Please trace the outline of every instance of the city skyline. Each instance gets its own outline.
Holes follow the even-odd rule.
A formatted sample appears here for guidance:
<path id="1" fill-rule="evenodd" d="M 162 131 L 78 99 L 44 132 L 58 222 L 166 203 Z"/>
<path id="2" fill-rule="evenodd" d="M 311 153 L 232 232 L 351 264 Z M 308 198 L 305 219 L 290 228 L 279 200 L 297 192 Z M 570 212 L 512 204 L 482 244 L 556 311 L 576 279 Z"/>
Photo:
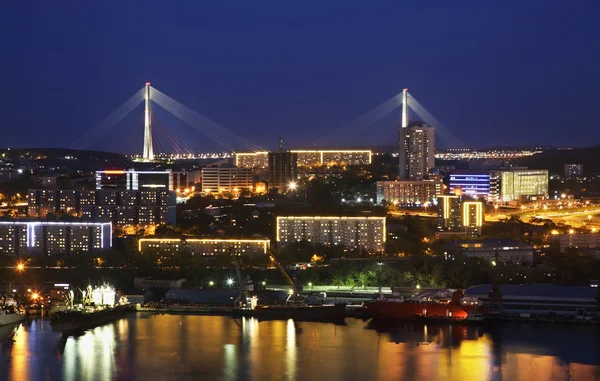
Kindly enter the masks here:
<path id="1" fill-rule="evenodd" d="M 1 38 L 8 58 L 0 64 L 5 90 L 2 96 L 5 147 L 67 147 L 84 129 L 93 127 L 124 100 L 139 85 L 150 81 L 188 106 L 256 144 L 275 146 L 278 135 L 283 135 L 288 146 L 299 148 L 353 120 L 406 87 L 468 147 L 523 145 L 585 146 L 598 137 L 592 128 L 596 112 L 592 106 L 597 52 L 584 47 L 596 24 L 585 21 L 595 13 L 585 7 L 575 8 L 554 1 L 541 7 L 534 4 L 505 5 L 495 8 L 488 5 L 439 6 L 434 10 L 419 6 L 333 7 L 296 7 L 284 4 L 276 8 L 207 7 L 200 3 L 162 9 L 154 2 L 141 7 L 131 3 L 116 15 L 108 5 L 90 4 L 68 7 L 14 4 L 5 5 Z M 400 117 L 400 110 L 384 122 L 393 146 Z M 144 41 L 138 41 L 131 32 L 143 24 L 151 24 Z M 111 28 L 100 28 L 100 24 L 82 22 L 92 16 L 96 21 L 111 18 Z M 143 114 L 126 122 L 143 132 Z M 380 20 L 369 29 L 359 27 L 361 20 Z M 536 16 L 536 28 L 530 28 L 529 16 Z M 29 15 L 27 21 L 9 15 Z M 348 146 L 360 146 L 360 141 L 350 141 Z"/>

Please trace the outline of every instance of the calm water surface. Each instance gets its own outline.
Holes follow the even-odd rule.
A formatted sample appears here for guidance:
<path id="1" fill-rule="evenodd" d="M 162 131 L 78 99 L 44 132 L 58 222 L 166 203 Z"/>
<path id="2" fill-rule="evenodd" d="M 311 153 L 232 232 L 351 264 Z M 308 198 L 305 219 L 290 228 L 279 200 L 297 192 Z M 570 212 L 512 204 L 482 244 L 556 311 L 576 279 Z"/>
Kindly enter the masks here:
<path id="1" fill-rule="evenodd" d="M 53 332 L 48 322 L 37 320 L 20 326 L 12 341 L 8 339 L 10 327 L 0 327 L 0 380 L 312 380 L 343 381 L 371 380 L 600 380 L 600 328 L 592 326 L 506 324 L 492 329 L 472 326 L 446 326 L 381 323 L 346 318 L 346 325 L 285 321 L 259 321 L 253 318 L 237 319 L 227 317 L 171 315 L 133 315 L 115 323 L 97 328 L 80 336 L 62 340 L 59 333 Z"/>

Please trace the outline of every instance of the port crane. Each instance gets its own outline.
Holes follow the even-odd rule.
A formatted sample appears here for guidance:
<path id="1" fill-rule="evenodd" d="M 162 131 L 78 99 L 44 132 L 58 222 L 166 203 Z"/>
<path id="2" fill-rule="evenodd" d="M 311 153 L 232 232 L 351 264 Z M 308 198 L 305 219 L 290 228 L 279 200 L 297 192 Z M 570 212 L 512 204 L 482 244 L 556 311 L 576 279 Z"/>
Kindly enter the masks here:
<path id="1" fill-rule="evenodd" d="M 268 254 L 270 259 L 274 264 L 275 266 L 280 272 L 286 281 L 290 286 L 291 288 L 291 293 L 289 298 L 288 296 L 288 300 L 293 297 L 295 298 L 297 294 L 297 287 L 295 283 L 281 264 L 275 257 L 271 250 L 268 250 Z"/>

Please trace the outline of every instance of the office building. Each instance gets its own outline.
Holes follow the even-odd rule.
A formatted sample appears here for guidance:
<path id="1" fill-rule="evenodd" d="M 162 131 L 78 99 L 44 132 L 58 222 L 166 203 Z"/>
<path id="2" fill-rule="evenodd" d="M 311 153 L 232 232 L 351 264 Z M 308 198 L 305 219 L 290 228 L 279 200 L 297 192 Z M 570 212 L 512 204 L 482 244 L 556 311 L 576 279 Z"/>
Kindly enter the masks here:
<path id="1" fill-rule="evenodd" d="M 145 254 L 149 253 L 164 254 L 179 254 L 184 253 L 193 255 L 213 257 L 214 256 L 245 255 L 266 255 L 271 242 L 267 239 L 230 239 L 208 238 L 199 239 L 193 238 L 178 238 L 174 239 L 164 238 L 143 238 L 138 241 L 138 249 L 140 253 Z"/>
<path id="2" fill-rule="evenodd" d="M 449 190 L 454 193 L 458 188 L 462 195 L 469 196 L 476 199 L 481 197 L 488 198 L 490 194 L 490 175 L 489 171 L 474 171 L 465 170 L 461 171 L 454 171 L 449 174 Z"/>
<path id="3" fill-rule="evenodd" d="M 43 221 L 0 221 L 0 250 L 4 255 L 15 256 L 27 256 L 50 255 L 70 253 L 87 253 L 112 247 L 112 229 L 110 223 L 73 222 Z"/>
<path id="4" fill-rule="evenodd" d="M 289 216 L 283 217 L 279 216 L 276 222 L 276 239 L 279 246 L 284 247 L 291 243 L 303 241 L 330 246 L 342 246 L 348 249 L 361 249 L 373 253 L 383 252 L 385 247 L 386 233 L 386 217 L 318 217 L 314 216 L 308 217 Z"/>
<path id="5" fill-rule="evenodd" d="M 583 164 L 565 164 L 564 167 L 564 175 L 566 178 L 577 177 L 582 177 L 583 175 Z"/>
<path id="6" fill-rule="evenodd" d="M 188 172 L 174 172 L 170 169 L 164 170 L 140 171 L 130 169 L 128 170 L 108 170 L 96 171 L 96 189 L 143 190 L 148 190 L 153 189 L 174 191 L 185 188 L 190 184 Z"/>
<path id="7" fill-rule="evenodd" d="M 438 232 L 437 236 L 450 235 L 458 235 L 477 236 L 481 235 L 481 229 L 483 221 L 483 203 L 481 202 L 464 200 L 462 196 L 452 195 L 444 195 L 437 198 L 438 216 Z"/>
<path id="8" fill-rule="evenodd" d="M 50 213 L 59 216 L 66 214 L 79 217 L 86 221 L 112 222 L 114 227 L 134 226 L 132 227 L 151 226 L 166 224 L 175 224 L 175 193 L 167 190 L 113 190 L 109 189 L 97 190 L 67 190 L 29 189 L 28 194 L 28 216 L 33 217 L 44 218 Z"/>
<path id="9" fill-rule="evenodd" d="M 204 167 L 202 170 L 202 191 L 208 193 L 220 193 L 224 192 L 237 193 L 243 189 L 247 189 L 252 190 L 253 186 L 252 181 L 252 168 L 222 167 L 214 167 Z"/>
<path id="10" fill-rule="evenodd" d="M 499 169 L 490 171 L 490 198 L 495 201 L 502 202 L 520 201 L 535 197 L 548 197 L 548 170 L 512 169 Z"/>
<path id="11" fill-rule="evenodd" d="M 278 189 L 279 193 L 287 193 L 291 183 L 295 183 L 298 177 L 297 170 L 297 154 L 287 151 L 281 151 L 277 152 L 270 152 L 268 155 L 268 185 L 269 189 Z"/>
<path id="12" fill-rule="evenodd" d="M 249 168 L 264 169 L 268 168 L 269 160 L 268 158 L 269 152 L 265 151 L 263 152 L 239 153 L 235 153 L 235 166 L 242 168 Z"/>
<path id="13" fill-rule="evenodd" d="M 390 204 L 409 206 L 414 205 L 423 205 L 435 198 L 443 193 L 443 184 L 441 180 L 425 180 L 421 181 L 376 181 L 376 192 L 377 204 L 381 205 L 385 201 Z"/>
<path id="14" fill-rule="evenodd" d="M 419 122 L 414 122 L 405 127 L 400 129 L 399 159 L 400 171 L 400 180 L 406 180 L 419 181 L 427 178 L 428 171 L 435 166 L 434 156 L 435 152 L 435 128 L 431 127 Z"/>

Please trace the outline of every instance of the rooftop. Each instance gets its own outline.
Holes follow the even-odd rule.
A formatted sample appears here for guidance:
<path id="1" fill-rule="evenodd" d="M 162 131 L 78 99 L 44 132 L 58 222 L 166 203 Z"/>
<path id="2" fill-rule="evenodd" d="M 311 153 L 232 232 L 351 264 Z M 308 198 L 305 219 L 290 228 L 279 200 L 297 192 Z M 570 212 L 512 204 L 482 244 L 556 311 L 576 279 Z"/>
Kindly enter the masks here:
<path id="1" fill-rule="evenodd" d="M 527 284 L 517 285 L 503 284 L 499 285 L 503 298 L 518 297 L 560 298 L 567 299 L 571 298 L 576 299 L 595 299 L 598 293 L 598 288 L 587 286 L 564 286 L 553 284 L 546 284 L 541 283 L 537 284 Z M 466 296 L 474 297 L 483 295 L 487 296 L 492 286 L 491 284 L 483 284 L 468 288 L 465 292 Z"/>

